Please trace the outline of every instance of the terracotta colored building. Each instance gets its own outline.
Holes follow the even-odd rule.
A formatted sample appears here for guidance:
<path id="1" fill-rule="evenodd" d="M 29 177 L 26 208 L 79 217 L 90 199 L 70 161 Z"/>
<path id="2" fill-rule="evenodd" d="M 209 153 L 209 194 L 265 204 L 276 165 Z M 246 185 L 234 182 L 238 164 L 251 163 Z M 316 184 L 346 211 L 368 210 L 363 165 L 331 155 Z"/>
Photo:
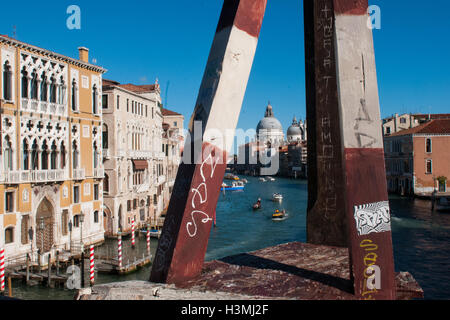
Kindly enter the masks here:
<path id="1" fill-rule="evenodd" d="M 448 187 L 448 178 L 450 178 L 450 119 L 435 119 L 414 128 L 402 131 L 391 135 L 384 138 L 385 155 L 388 186 L 389 191 L 420 196 L 430 196 L 433 191 L 444 193 L 449 192 Z"/>

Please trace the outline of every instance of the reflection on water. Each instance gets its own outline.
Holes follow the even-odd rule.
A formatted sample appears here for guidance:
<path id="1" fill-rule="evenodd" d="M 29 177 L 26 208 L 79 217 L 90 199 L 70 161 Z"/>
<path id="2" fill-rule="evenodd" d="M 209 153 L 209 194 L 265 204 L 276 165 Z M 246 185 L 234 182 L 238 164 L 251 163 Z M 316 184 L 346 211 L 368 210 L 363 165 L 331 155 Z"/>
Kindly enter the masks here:
<path id="1" fill-rule="evenodd" d="M 274 182 L 260 182 L 257 178 L 249 177 L 245 191 L 229 192 L 220 196 L 217 207 L 217 227 L 212 229 L 205 260 L 212 260 L 239 253 L 257 250 L 266 247 L 293 241 L 306 241 L 307 181 L 302 181 L 277 178 Z M 413 200 L 397 197 L 391 197 L 390 201 L 392 212 L 392 228 L 396 271 L 410 271 L 423 288 L 427 299 L 446 299 L 450 298 L 447 288 L 450 281 L 449 271 L 450 267 L 450 214 L 431 212 L 430 202 L 422 200 Z M 30 299 L 72 299 L 74 292 L 69 290 L 55 289 L 48 289 L 40 287 L 27 288 L 14 281 L 14 295 L 19 298 Z M 122 277 L 101 274 L 97 276 L 96 283 L 106 283 L 115 281 L 148 280 L 150 273 L 150 265 L 136 272 Z M 137 242 L 137 249 L 131 249 L 130 240 L 124 240 L 124 259 L 131 259 L 142 254 L 146 249 L 145 237 L 141 237 Z M 109 239 L 102 248 L 97 250 L 103 254 L 114 254 L 117 249 L 117 242 Z M 275 222 L 270 219 L 275 209 L 286 209 L 289 216 L 285 221 Z M 271 202 L 271 195 L 276 192 L 280 193 L 285 197 L 281 203 Z M 252 205 L 258 198 L 262 198 L 262 210 L 252 211 Z M 156 240 L 152 239 L 152 253 L 154 257 L 157 244 Z"/>

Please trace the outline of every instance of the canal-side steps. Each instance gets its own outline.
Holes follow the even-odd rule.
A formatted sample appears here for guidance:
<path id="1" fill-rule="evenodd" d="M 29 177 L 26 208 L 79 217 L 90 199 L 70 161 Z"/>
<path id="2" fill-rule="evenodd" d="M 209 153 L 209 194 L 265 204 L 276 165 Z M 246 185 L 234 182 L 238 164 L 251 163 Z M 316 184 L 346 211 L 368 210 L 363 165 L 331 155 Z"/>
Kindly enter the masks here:
<path id="1" fill-rule="evenodd" d="M 348 249 L 293 242 L 204 263 L 201 275 L 197 278 L 177 286 L 138 281 L 115 283 L 98 285 L 88 289 L 79 291 L 76 299 L 87 300 L 150 300 L 193 299 L 249 299 L 324 300 L 354 300 L 353 290 L 349 275 L 349 267 Z M 409 272 L 401 272 L 395 274 L 397 300 L 423 299 L 424 291 Z"/>

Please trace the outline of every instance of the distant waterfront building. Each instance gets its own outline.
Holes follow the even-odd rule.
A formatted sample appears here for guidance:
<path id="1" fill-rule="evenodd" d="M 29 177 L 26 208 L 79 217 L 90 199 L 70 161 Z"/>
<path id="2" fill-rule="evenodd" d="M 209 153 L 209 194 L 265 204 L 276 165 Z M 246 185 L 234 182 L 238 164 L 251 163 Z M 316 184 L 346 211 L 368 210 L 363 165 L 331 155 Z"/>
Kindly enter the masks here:
<path id="1" fill-rule="evenodd" d="M 50 252 L 54 258 L 56 251 L 73 250 L 82 243 L 88 245 L 104 241 L 102 181 L 105 172 L 102 163 L 102 111 L 101 104 L 103 68 L 90 64 L 88 48 L 79 48 L 79 59 L 74 59 L 0 35 L 0 56 L 1 142 L 0 191 L 2 195 L 0 203 L 0 247 L 5 248 L 7 258 L 24 258 L 30 251 L 35 260 L 38 249 L 41 254 Z"/>
<path id="2" fill-rule="evenodd" d="M 298 120 L 294 117 L 292 124 L 287 130 L 286 139 L 285 138 L 282 126 L 278 119 L 274 117 L 273 107 L 269 103 L 266 109 L 264 118 L 259 122 L 256 130 L 257 134 L 255 140 L 244 145 L 239 146 L 239 151 L 235 162 L 229 165 L 237 172 L 242 174 L 259 175 L 262 173 L 262 168 L 271 166 L 269 165 L 263 166 L 261 163 L 262 158 L 268 159 L 271 157 L 278 157 L 279 163 L 278 175 L 282 176 L 295 178 L 306 177 L 307 153 L 307 148 L 306 121 Z M 274 150 L 276 154 L 273 154 Z"/>
<path id="3" fill-rule="evenodd" d="M 450 119 L 438 119 L 429 121 L 414 128 L 401 131 L 384 138 L 384 143 L 388 190 L 391 192 L 421 196 L 430 196 L 433 191 L 442 192 L 448 192 L 447 182 L 450 177 Z"/>
<path id="4" fill-rule="evenodd" d="M 263 119 L 261 119 L 257 126 L 256 130 L 257 134 L 257 141 L 262 145 L 267 145 L 269 144 L 273 146 L 283 144 L 284 140 L 284 134 L 282 126 L 278 119 L 274 115 L 273 109 L 269 102 L 266 108 L 265 115 Z"/>
<path id="5" fill-rule="evenodd" d="M 383 135 L 386 136 L 399 132 L 403 130 L 414 128 L 428 121 L 440 119 L 450 119 L 450 114 L 410 114 L 406 113 L 400 115 L 396 113 L 396 114 L 390 117 L 384 118 L 382 121 Z"/>

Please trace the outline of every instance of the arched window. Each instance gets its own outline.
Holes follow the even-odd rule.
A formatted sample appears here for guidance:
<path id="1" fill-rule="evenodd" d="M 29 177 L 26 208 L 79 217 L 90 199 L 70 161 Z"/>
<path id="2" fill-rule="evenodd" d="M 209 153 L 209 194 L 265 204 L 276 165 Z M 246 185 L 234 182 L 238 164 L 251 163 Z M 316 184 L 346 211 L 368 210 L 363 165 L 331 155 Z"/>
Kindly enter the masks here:
<path id="1" fill-rule="evenodd" d="M 62 142 L 60 148 L 60 167 L 61 169 L 65 169 L 66 165 L 66 151 L 65 147 L 64 142 Z"/>
<path id="2" fill-rule="evenodd" d="M 42 147 L 41 158 L 41 162 L 42 170 L 48 170 L 48 157 L 49 153 L 48 146 L 46 141 L 45 140 Z"/>
<path id="3" fill-rule="evenodd" d="M 102 129 L 102 148 L 104 149 L 108 149 L 108 128 L 106 124 L 103 124 Z"/>
<path id="4" fill-rule="evenodd" d="M 35 139 L 32 146 L 31 157 L 31 169 L 34 170 L 39 170 L 39 166 L 38 149 L 37 140 Z"/>
<path id="5" fill-rule="evenodd" d="M 43 72 L 41 77 L 40 92 L 40 100 L 45 102 L 48 101 L 47 93 L 48 89 L 47 81 L 47 77 L 45 72 Z"/>
<path id="6" fill-rule="evenodd" d="M 65 104 L 66 86 L 63 77 L 60 78 L 60 83 L 58 87 L 58 103 L 61 104 Z"/>
<path id="7" fill-rule="evenodd" d="M 56 170 L 57 168 L 57 147 L 55 142 L 54 141 L 51 147 L 50 160 L 50 169 L 52 170 Z"/>
<path id="8" fill-rule="evenodd" d="M 56 80 L 53 76 L 51 79 L 50 88 L 50 102 L 52 103 L 56 103 L 57 99 L 57 91 Z"/>
<path id="9" fill-rule="evenodd" d="M 78 161 L 79 156 L 79 152 L 76 141 L 73 141 L 72 148 L 72 155 L 73 153 L 72 163 L 73 169 L 78 169 L 79 164 Z"/>
<path id="10" fill-rule="evenodd" d="M 77 91 L 78 89 L 77 84 L 75 80 L 73 80 L 72 83 L 71 97 L 72 109 L 73 111 L 77 111 L 78 110 L 77 101 Z"/>
<path id="11" fill-rule="evenodd" d="M 99 223 L 99 213 L 98 211 L 94 211 L 94 223 Z"/>
<path id="12" fill-rule="evenodd" d="M 21 73 L 22 74 L 21 79 L 21 86 L 22 98 L 28 98 L 28 73 L 24 67 Z"/>
<path id="13" fill-rule="evenodd" d="M 93 114 L 98 114 L 98 90 L 96 85 L 94 85 L 92 91 L 92 110 Z"/>
<path id="14" fill-rule="evenodd" d="M 9 227 L 5 229 L 5 244 L 9 244 L 14 242 L 14 227 Z"/>
<path id="15" fill-rule="evenodd" d="M 24 138 L 23 143 L 23 170 L 29 170 L 29 147 L 27 142 Z"/>
<path id="16" fill-rule="evenodd" d="M 4 167 L 5 171 L 12 170 L 13 170 L 13 155 L 12 144 L 8 135 L 5 137 L 4 152 Z"/>
<path id="17" fill-rule="evenodd" d="M 33 71 L 32 75 L 31 84 L 31 99 L 38 100 L 38 77 L 36 71 Z"/>
<path id="18" fill-rule="evenodd" d="M 12 100 L 12 71 L 8 61 L 6 61 L 3 67 L 3 96 L 4 100 Z"/>
<path id="19" fill-rule="evenodd" d="M 109 193 L 109 177 L 105 172 L 105 175 L 103 181 L 103 192 L 107 194 Z"/>

